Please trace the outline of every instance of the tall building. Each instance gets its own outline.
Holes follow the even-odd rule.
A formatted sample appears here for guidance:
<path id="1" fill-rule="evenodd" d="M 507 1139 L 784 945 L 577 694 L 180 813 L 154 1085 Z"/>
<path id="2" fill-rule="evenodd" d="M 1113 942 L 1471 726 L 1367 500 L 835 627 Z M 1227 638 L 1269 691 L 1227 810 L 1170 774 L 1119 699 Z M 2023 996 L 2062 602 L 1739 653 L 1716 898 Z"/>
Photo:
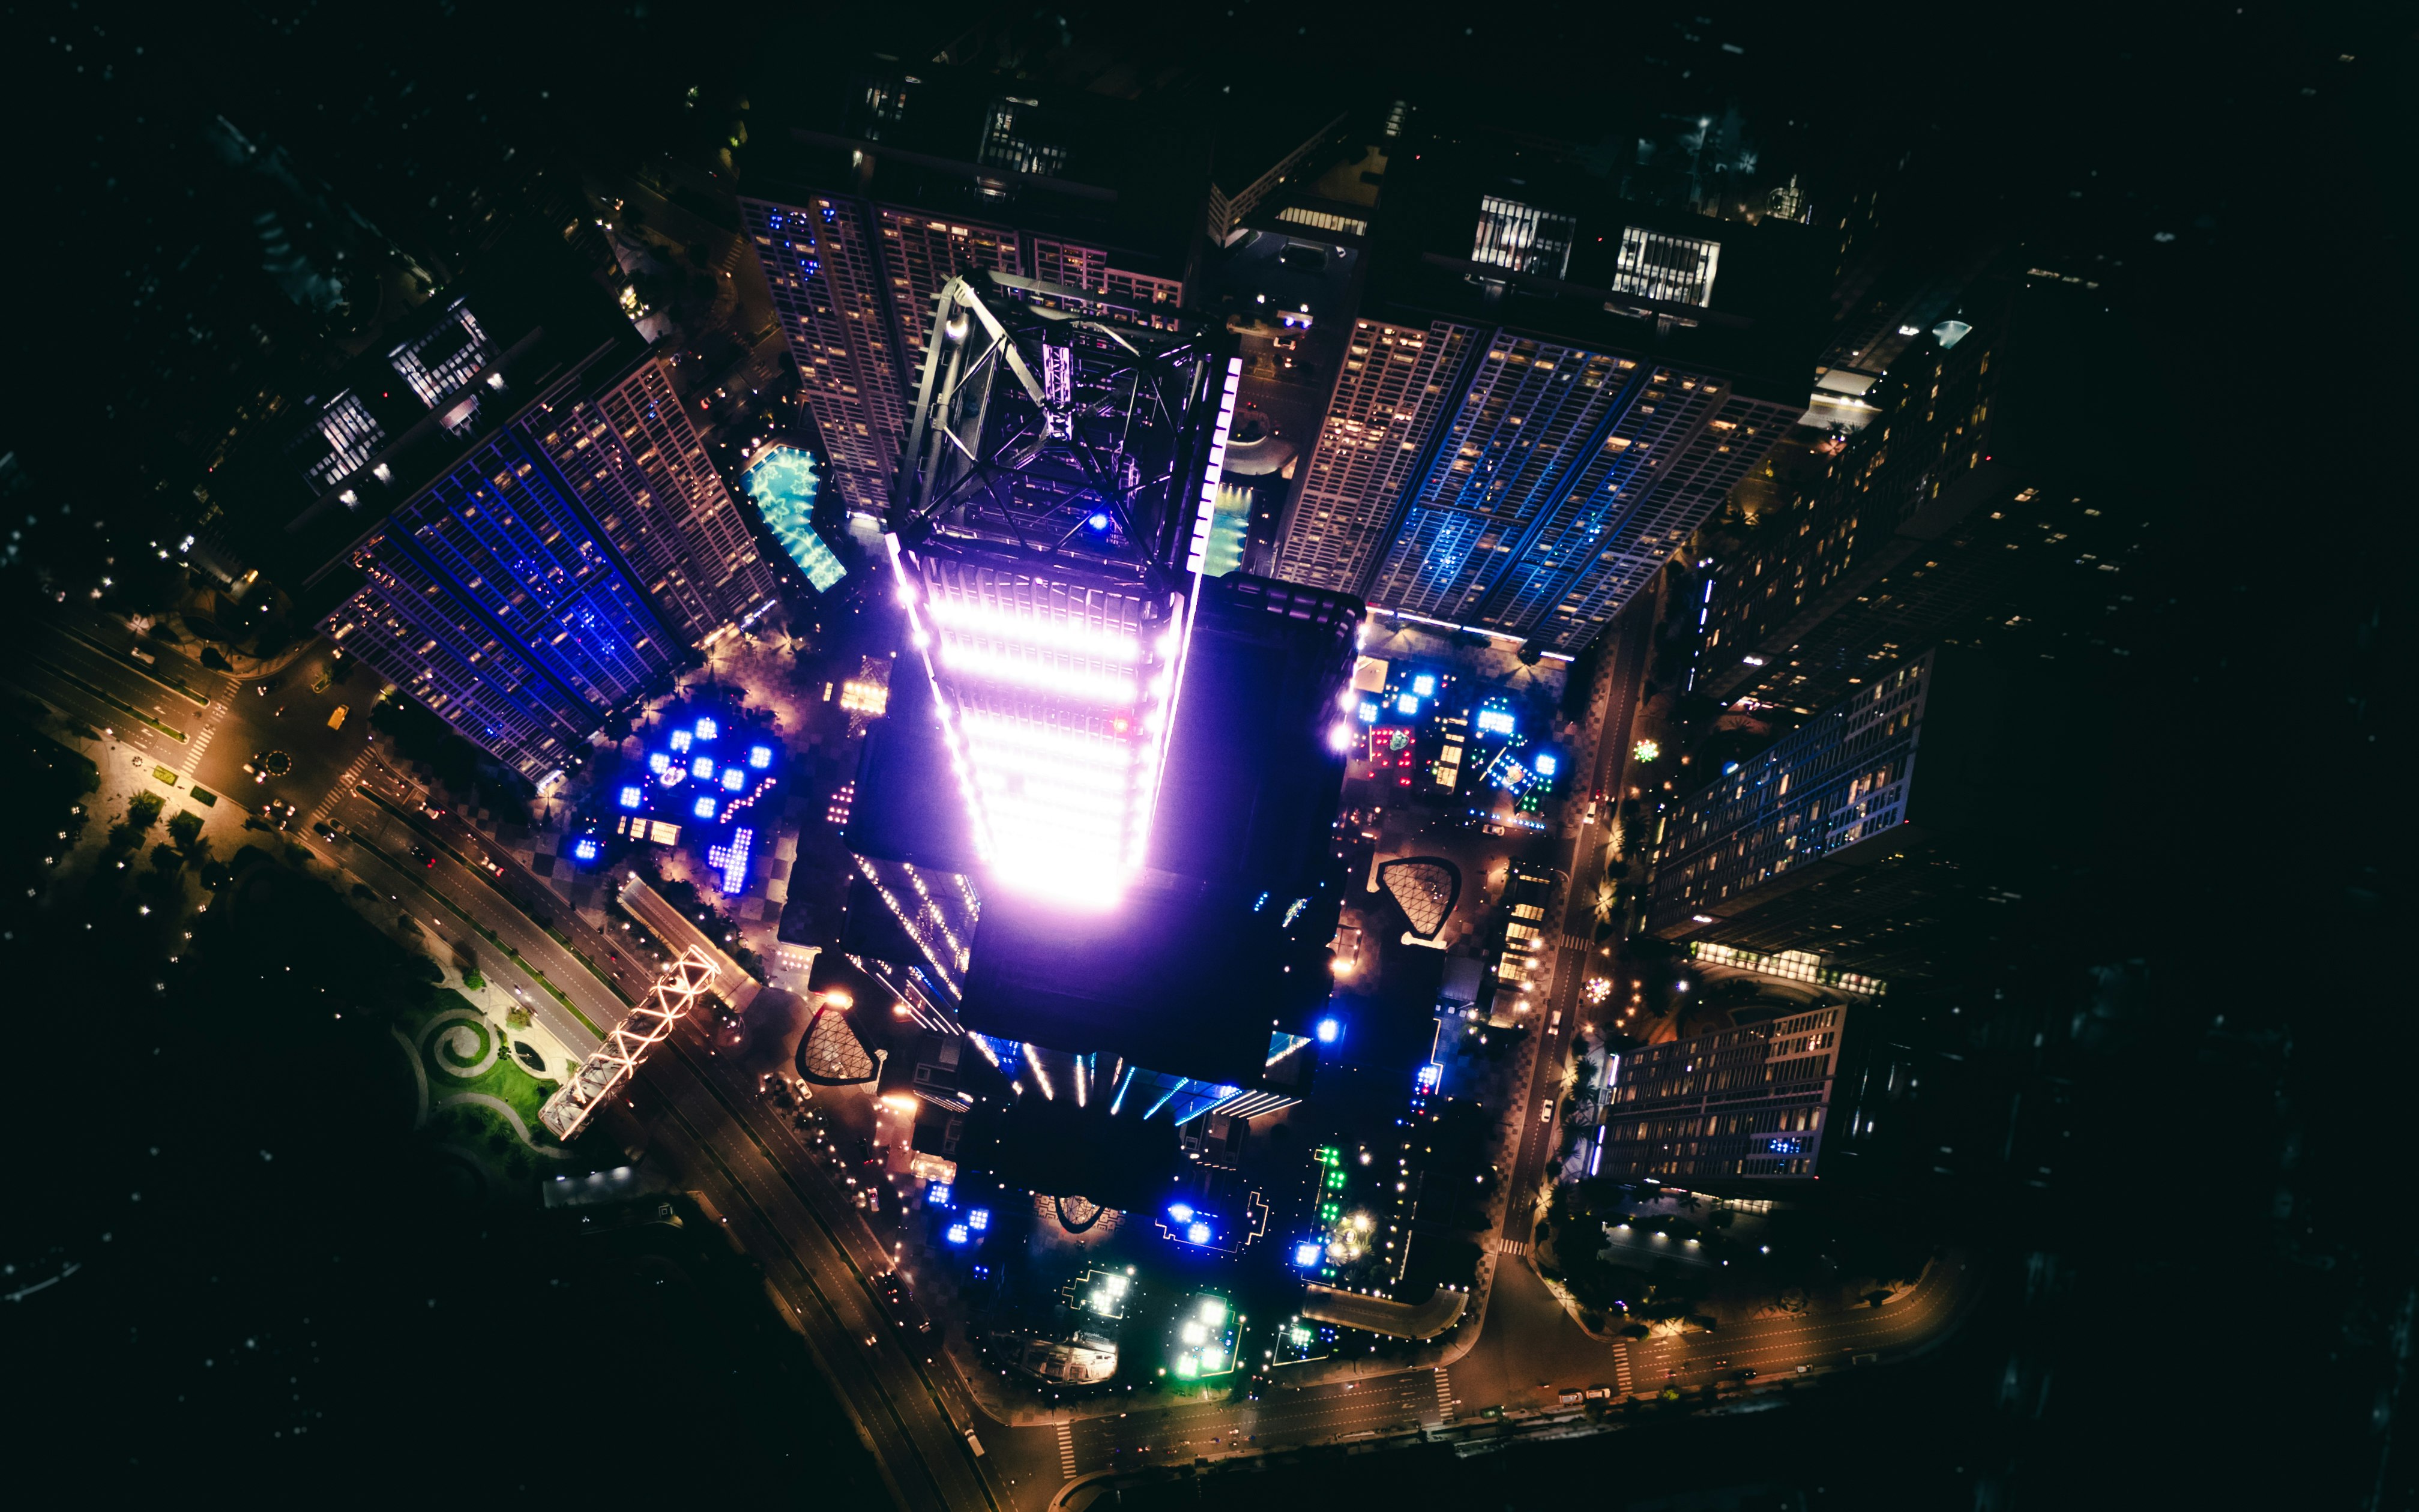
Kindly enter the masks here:
<path id="1" fill-rule="evenodd" d="M 1945 928 L 1991 900 L 2010 877 L 2011 853 L 2054 859 L 2064 839 L 2059 824 L 2045 824 L 2029 795 L 2040 780 L 2036 752 L 2019 731 L 2054 731 L 2095 716 L 2077 713 L 2072 682 L 2037 658 L 2003 661 L 1985 653 L 1945 646 L 1896 667 L 1683 800 L 1664 824 L 1650 887 L 1646 928 L 1668 940 L 1713 943 L 1763 955 L 1806 952 L 1830 972 L 1842 969 L 1890 981 L 1936 975 L 1954 965 L 1954 931 Z"/>
<path id="2" fill-rule="evenodd" d="M 1067 90 L 1033 97 L 1030 84 L 964 69 L 868 58 L 856 70 L 835 69 L 833 89 L 795 102 L 796 124 L 785 143 L 761 147 L 740 207 L 846 509 L 877 514 L 884 510 L 909 420 L 935 298 L 951 278 L 991 270 L 1084 290 L 1089 307 L 1156 329 L 1173 329 L 1204 224 L 1209 159 L 1140 105 Z"/>
<path id="3" fill-rule="evenodd" d="M 1651 1179 L 1688 1184 L 1815 1180 L 1840 1075 L 1848 1006 L 1834 1005 L 1642 1047 L 1621 1057 L 1606 1102 L 1596 1174 L 1617 1180 Z"/>
<path id="4" fill-rule="evenodd" d="M 1209 569 L 1223 455 L 1233 427 L 1241 363 L 1221 321 L 1103 315 L 1082 291 L 986 272 L 945 285 L 932 326 L 905 474 L 886 513 L 891 573 L 878 602 L 896 606 L 903 633 L 882 722 L 871 733 L 846 831 L 866 879 L 843 944 L 889 951 L 917 980 L 917 1011 L 965 1035 L 975 1053 L 960 1059 L 973 1105 L 936 1110 L 917 1134 L 917 1149 L 988 1170 L 1014 1187 L 1156 1211 L 1177 1174 L 1171 1128 L 1213 1114 L 1241 1119 L 1294 1102 L 1308 1086 L 1343 881 L 1329 845 L 1349 730 L 1336 715 L 1363 606 L 1335 594 Z M 1188 1243 L 1230 1247 L 1247 1215 L 1186 1199 Z"/>
<path id="5" fill-rule="evenodd" d="M 311 396 L 279 457 L 257 456 L 245 477 L 247 536 L 325 633 L 501 761 L 534 780 L 568 768 L 609 716 L 657 688 L 704 639 L 771 601 L 775 579 L 673 393 L 669 375 L 605 297 L 576 270 L 525 247 L 428 302 L 391 340 L 337 373 L 329 393 Z"/>
<path id="6" fill-rule="evenodd" d="M 1909 342 L 1867 397 L 1874 417 L 1835 457 L 1822 485 L 1764 514 L 1732 552 L 1716 551 L 1697 689 L 1724 702 L 1807 712 L 1841 702 L 1905 658 L 1945 639 L 1970 644 L 2023 640 L 2057 655 L 2057 640 L 2122 646 L 2121 626 L 2148 520 L 2129 484 L 2139 475 L 2119 424 L 2072 395 L 2075 373 L 2109 371 L 2115 355 L 2090 286 L 2034 270 L 1982 281 L 1931 330 Z"/>
<path id="7" fill-rule="evenodd" d="M 1806 228 L 1777 220 L 1724 221 L 1623 202 L 1588 165 L 1531 141 L 1470 132 L 1394 148 L 1358 316 L 1277 551 L 1278 577 L 1364 596 L 1375 605 L 1574 650 L 1585 644 L 1656 571 L 1801 413 L 1820 333 L 1822 251 Z"/>

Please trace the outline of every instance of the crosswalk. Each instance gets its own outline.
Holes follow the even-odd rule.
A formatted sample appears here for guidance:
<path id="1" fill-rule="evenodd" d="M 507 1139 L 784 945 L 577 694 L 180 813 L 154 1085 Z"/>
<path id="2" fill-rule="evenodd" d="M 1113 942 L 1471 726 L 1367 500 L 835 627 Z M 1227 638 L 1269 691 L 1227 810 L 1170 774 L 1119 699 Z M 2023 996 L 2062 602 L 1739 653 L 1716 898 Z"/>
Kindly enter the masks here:
<path id="1" fill-rule="evenodd" d="M 1633 1395 L 1633 1378 L 1630 1365 L 1628 1346 L 1625 1343 L 1616 1343 L 1612 1349 L 1617 1388 L 1624 1398 Z"/>
<path id="2" fill-rule="evenodd" d="M 1440 1416 L 1442 1423 L 1449 1424 L 1454 1420 L 1453 1400 L 1448 1372 L 1444 1366 L 1433 1367 L 1434 1381 Z"/>
<path id="3" fill-rule="evenodd" d="M 1564 931 L 1559 937 L 1559 943 L 1563 948 L 1585 951 L 1595 948 L 1595 940 Z"/>
<path id="4" fill-rule="evenodd" d="M 1072 1480 L 1076 1473 L 1076 1463 L 1071 1422 L 1062 1420 L 1056 1425 L 1059 1457 L 1063 1478 Z"/>
<path id="5" fill-rule="evenodd" d="M 1498 1236 L 1492 1242 L 1493 1251 L 1499 1255 L 1522 1256 L 1529 1254 L 1531 1245 L 1527 1242 L 1513 1241 Z"/>
<path id="6" fill-rule="evenodd" d="M 342 800 L 352 794 L 359 779 L 373 759 L 373 753 L 365 748 L 347 767 L 335 783 L 331 785 L 326 797 L 309 816 L 306 824 L 316 824 L 326 819 Z"/>
<path id="7" fill-rule="evenodd" d="M 189 779 L 199 773 L 201 758 L 206 753 L 227 712 L 227 700 L 223 696 L 214 700 L 208 710 L 201 714 L 197 729 L 179 756 Z"/>

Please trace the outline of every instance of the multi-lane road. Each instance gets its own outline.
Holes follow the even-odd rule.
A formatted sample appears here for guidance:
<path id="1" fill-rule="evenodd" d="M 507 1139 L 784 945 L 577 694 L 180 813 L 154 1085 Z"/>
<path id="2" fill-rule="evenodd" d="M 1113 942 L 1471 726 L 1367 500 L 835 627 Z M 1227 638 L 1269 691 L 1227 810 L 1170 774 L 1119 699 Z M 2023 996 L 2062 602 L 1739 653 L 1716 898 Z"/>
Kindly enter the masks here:
<path id="1" fill-rule="evenodd" d="M 1738 1325 L 1718 1337 L 1614 1344 L 1587 1337 L 1518 1256 L 1551 1153 L 1554 1105 L 1590 951 L 1582 937 L 1593 876 L 1575 877 L 1549 1014 L 1515 1134 L 1506 1239 L 1473 1345 L 1453 1363 L 1269 1393 L 1262 1399 L 1071 1415 L 1011 1427 L 985 1413 L 937 1346 L 904 1347 L 868 1286 L 895 1258 L 803 1133 L 756 1097 L 752 1074 L 735 1058 L 710 1055 L 703 1025 L 686 1026 L 646 1068 L 614 1125 L 712 1204 L 766 1272 L 767 1284 L 840 1392 L 901 1507 L 1039 1511 L 1075 1475 L 1360 1440 L 1472 1415 L 1484 1408 L 1540 1409 L 1568 1385 L 1605 1384 L 1642 1392 L 1759 1371 L 1759 1381 L 1917 1349 L 1952 1323 L 1971 1288 L 1962 1257 L 1938 1260 L 1910 1292 L 1882 1308 Z M 547 910 L 571 945 L 529 917 L 512 896 L 547 897 L 547 886 L 451 815 L 426 815 L 418 787 L 364 748 L 369 687 L 313 687 L 332 665 L 326 646 L 310 646 L 279 670 L 274 693 L 146 641 L 156 664 L 133 659 L 134 637 L 106 622 L 27 626 L 27 653 L 6 669 L 7 682 L 115 739 L 117 748 L 254 807 L 266 795 L 294 801 L 305 819 L 331 818 L 349 833 L 331 845 L 298 825 L 293 837 L 408 915 L 443 954 L 458 944 L 474 953 L 486 979 L 527 1003 L 564 1048 L 584 1055 L 646 989 L 652 963 L 559 906 Z M 258 749 L 290 753 L 290 774 L 257 785 L 240 768 Z M 326 725 L 337 702 L 352 708 L 342 731 Z M 1583 866 L 1591 849 L 1583 833 L 1571 857 Z"/>

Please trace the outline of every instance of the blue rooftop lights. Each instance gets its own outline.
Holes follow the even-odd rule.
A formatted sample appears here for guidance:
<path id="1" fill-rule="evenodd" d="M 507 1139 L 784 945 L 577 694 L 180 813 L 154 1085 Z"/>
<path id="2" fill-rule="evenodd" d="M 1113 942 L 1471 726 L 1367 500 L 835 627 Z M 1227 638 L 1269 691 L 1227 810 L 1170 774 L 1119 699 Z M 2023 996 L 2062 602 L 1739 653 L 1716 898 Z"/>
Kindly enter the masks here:
<path id="1" fill-rule="evenodd" d="M 684 729 L 672 731 L 670 739 L 670 749 L 676 752 L 686 752 L 690 748 L 692 738 L 689 731 Z"/>
<path id="2" fill-rule="evenodd" d="M 1540 752 L 1533 758 L 1533 766 L 1540 777 L 1551 778 L 1558 772 L 1559 759 L 1551 752 Z"/>
<path id="3" fill-rule="evenodd" d="M 694 758 L 690 764 L 691 774 L 701 779 L 711 779 L 716 774 L 716 764 L 713 759 L 706 756 L 701 755 Z"/>
<path id="4" fill-rule="evenodd" d="M 1380 705 L 1375 700 L 1364 700 L 1359 702 L 1357 713 L 1360 721 L 1365 724 L 1375 725 L 1380 715 Z"/>
<path id="5" fill-rule="evenodd" d="M 1481 733 L 1507 735 L 1517 733 L 1517 718 L 1508 709 L 1483 708 L 1477 714 L 1475 723 Z"/>
<path id="6" fill-rule="evenodd" d="M 1111 517 L 1105 512 L 1096 512 L 1087 518 L 1086 525 L 1096 532 L 1107 532 L 1112 523 Z"/>
<path id="7" fill-rule="evenodd" d="M 1187 1230 L 1187 1238 L 1190 1242 L 1196 1244 L 1207 1244 L 1211 1237 L 1211 1228 L 1206 1222 L 1194 1222 Z"/>
<path id="8" fill-rule="evenodd" d="M 1194 1210 L 1187 1204 L 1179 1202 L 1170 1205 L 1167 1211 L 1171 1219 L 1179 1224 L 1190 1223 L 1194 1216 Z"/>
<path id="9" fill-rule="evenodd" d="M 760 745 L 751 747 L 748 754 L 747 763 L 750 767 L 757 770 L 765 770 L 772 764 L 773 752 L 770 747 Z"/>
<path id="10" fill-rule="evenodd" d="M 1304 1241 L 1297 1245 L 1294 1255 L 1294 1263 L 1299 1267 L 1305 1269 L 1318 1265 L 1324 1257 L 1325 1248 L 1322 1242 L 1316 1241 Z"/>
<path id="11" fill-rule="evenodd" d="M 947 1182 L 935 1182 L 927 1189 L 926 1201 L 928 1206 L 942 1208 L 950 1207 L 952 1199 L 952 1185 Z"/>
<path id="12" fill-rule="evenodd" d="M 643 789 L 637 785 L 624 785 L 619 791 L 619 806 L 625 810 L 635 810 L 640 807 L 643 800 Z"/>
<path id="13" fill-rule="evenodd" d="M 696 722 L 694 728 L 696 740 L 712 741 L 718 737 L 718 723 L 712 717 L 701 717 Z"/>
<path id="14" fill-rule="evenodd" d="M 746 784 L 746 775 L 742 768 L 733 765 L 725 768 L 722 773 L 721 781 L 724 789 L 734 792 L 741 790 Z"/>
<path id="15" fill-rule="evenodd" d="M 1326 1044 L 1335 1043 L 1340 1038 L 1342 1026 L 1338 1019 L 1331 1016 L 1320 1019 L 1317 1024 L 1315 1029 L 1316 1036 L 1319 1042 Z"/>
<path id="16" fill-rule="evenodd" d="M 968 1224 L 961 1222 L 949 1225 L 946 1231 L 947 1242 L 953 1245 L 963 1245 L 970 1242 L 970 1229 Z"/>
<path id="17" fill-rule="evenodd" d="M 1411 691 L 1420 698 L 1425 699 L 1433 697 L 1437 688 L 1437 678 L 1432 674 L 1418 674 L 1411 681 Z"/>
<path id="18" fill-rule="evenodd" d="M 665 752 L 657 751 L 649 756 L 648 764 L 651 771 L 659 774 L 664 773 L 670 764 L 670 756 Z"/>
<path id="19" fill-rule="evenodd" d="M 600 852 L 597 841 L 591 837 L 582 837 L 576 842 L 573 853 L 575 859 L 581 861 L 593 861 Z"/>
<path id="20" fill-rule="evenodd" d="M 968 1211 L 965 1215 L 967 1225 L 973 1231 L 979 1232 L 987 1230 L 991 1216 L 987 1209 L 974 1209 Z"/>
<path id="21" fill-rule="evenodd" d="M 698 819 L 710 819 L 715 816 L 716 810 L 716 800 L 711 796 L 701 796 L 696 800 L 692 812 Z"/>
<path id="22" fill-rule="evenodd" d="M 1415 716 L 1419 713 L 1420 703 L 1419 698 L 1410 692 L 1399 696 L 1395 702 L 1396 711 L 1403 715 Z"/>

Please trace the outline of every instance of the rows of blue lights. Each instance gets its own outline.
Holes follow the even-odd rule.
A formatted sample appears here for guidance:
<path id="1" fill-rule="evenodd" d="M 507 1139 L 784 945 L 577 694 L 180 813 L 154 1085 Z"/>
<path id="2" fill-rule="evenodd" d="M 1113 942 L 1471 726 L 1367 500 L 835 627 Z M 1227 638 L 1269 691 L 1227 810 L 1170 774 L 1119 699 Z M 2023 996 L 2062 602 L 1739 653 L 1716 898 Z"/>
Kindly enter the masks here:
<path id="1" fill-rule="evenodd" d="M 615 806 L 624 816 L 617 826 L 619 832 L 668 845 L 697 826 L 731 826 L 720 833 L 690 837 L 713 870 L 722 894 L 734 897 L 745 889 L 758 825 L 735 823 L 778 786 L 778 748 L 770 740 L 734 737 L 726 743 L 722 719 L 705 714 L 671 726 L 664 733 L 662 745 L 645 754 L 641 767 L 628 771 L 615 786 Z M 595 841 L 589 836 L 574 853 L 580 861 L 595 859 Z"/>

